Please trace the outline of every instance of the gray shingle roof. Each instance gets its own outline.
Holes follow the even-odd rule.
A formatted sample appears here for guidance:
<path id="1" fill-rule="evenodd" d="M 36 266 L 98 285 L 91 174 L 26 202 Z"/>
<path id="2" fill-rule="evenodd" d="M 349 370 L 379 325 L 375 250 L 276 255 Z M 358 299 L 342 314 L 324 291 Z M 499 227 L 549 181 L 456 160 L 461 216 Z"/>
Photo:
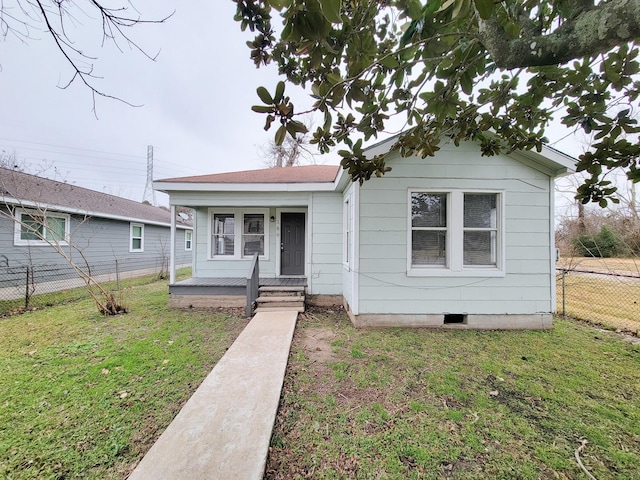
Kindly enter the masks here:
<path id="1" fill-rule="evenodd" d="M 146 221 L 156 223 L 170 224 L 171 220 L 170 212 L 161 208 L 65 183 L 0 167 L 0 201 L 6 202 L 8 197 L 14 198 L 21 202 L 33 202 L 37 205 L 50 207 L 54 206 L 66 208 L 72 211 L 77 211 L 95 216 L 120 217 L 125 219 Z M 185 224 L 179 217 L 176 223 Z"/>

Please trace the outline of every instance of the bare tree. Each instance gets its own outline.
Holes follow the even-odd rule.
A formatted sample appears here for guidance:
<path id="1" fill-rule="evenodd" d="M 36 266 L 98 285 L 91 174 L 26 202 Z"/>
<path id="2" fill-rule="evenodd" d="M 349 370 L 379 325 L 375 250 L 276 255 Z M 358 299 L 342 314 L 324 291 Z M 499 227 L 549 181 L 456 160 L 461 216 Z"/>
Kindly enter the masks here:
<path id="1" fill-rule="evenodd" d="M 0 2 L 0 36 L 16 38 L 24 44 L 36 39 L 37 32 L 45 32 L 66 61 L 71 66 L 72 74 L 69 80 L 60 87 L 64 89 L 77 81 L 88 87 L 92 94 L 94 113 L 96 96 L 114 99 L 134 107 L 132 103 L 104 92 L 95 86 L 95 80 L 101 78 L 94 74 L 94 63 L 98 58 L 88 53 L 87 45 L 77 42 L 72 33 L 84 22 L 99 22 L 102 32 L 101 46 L 111 42 L 121 53 L 124 46 L 137 51 L 154 62 L 158 54 L 150 54 L 137 43 L 130 34 L 131 29 L 137 25 L 162 23 L 172 16 L 174 12 L 163 18 L 152 20 L 143 19 L 130 0 L 118 0 L 115 6 L 108 6 L 104 0 L 5 0 Z"/>
<path id="2" fill-rule="evenodd" d="M 290 135 L 286 136 L 281 144 L 278 145 L 275 140 L 271 140 L 259 149 L 259 154 L 264 158 L 266 166 L 270 168 L 289 167 L 304 164 L 314 163 L 314 155 L 309 147 L 311 139 L 310 133 L 302 133 L 298 132 L 294 137 Z M 312 130 L 310 120 L 306 126 L 308 131 Z"/>

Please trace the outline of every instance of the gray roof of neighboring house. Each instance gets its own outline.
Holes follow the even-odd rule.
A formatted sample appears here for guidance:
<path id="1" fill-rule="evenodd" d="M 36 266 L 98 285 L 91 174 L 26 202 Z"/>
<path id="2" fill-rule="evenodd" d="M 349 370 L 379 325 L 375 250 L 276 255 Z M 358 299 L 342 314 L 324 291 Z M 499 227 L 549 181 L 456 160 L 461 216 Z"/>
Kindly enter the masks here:
<path id="1" fill-rule="evenodd" d="M 70 211 L 98 217 L 117 218 L 170 225 L 172 216 L 168 210 L 77 186 L 21 172 L 0 167 L 0 202 L 23 204 L 25 207 L 35 205 L 63 211 Z M 179 217 L 176 221 L 178 225 L 191 226 Z M 16 198 L 17 202 L 11 200 Z"/>

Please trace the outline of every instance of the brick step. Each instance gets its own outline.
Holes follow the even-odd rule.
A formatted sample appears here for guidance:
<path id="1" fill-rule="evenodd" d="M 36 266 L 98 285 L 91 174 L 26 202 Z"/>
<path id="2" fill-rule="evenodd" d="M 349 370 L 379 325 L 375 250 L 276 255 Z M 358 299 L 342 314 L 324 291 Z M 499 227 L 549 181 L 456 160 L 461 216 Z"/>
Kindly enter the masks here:
<path id="1" fill-rule="evenodd" d="M 306 297 L 302 296 L 261 296 L 256 300 L 258 304 L 265 303 L 304 303 Z"/>

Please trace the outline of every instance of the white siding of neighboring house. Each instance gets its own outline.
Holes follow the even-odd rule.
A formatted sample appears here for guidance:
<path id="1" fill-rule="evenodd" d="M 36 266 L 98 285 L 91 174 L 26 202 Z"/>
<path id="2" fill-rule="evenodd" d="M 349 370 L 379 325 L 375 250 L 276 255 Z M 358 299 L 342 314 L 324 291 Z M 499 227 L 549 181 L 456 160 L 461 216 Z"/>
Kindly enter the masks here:
<path id="1" fill-rule="evenodd" d="M 551 278 L 550 213 L 553 192 L 549 175 L 506 156 L 481 157 L 476 146 L 467 144 L 459 147 L 444 144 L 434 157 L 400 159 L 396 153 L 389 157 L 388 164 L 393 170 L 381 178 L 373 178 L 360 188 L 359 274 L 358 309 L 360 314 L 441 314 L 445 313 L 476 314 L 528 314 L 553 311 Z M 410 188 L 441 189 L 483 189 L 504 191 L 505 210 L 506 276 L 493 278 L 440 276 L 421 277 L 407 276 L 408 207 L 408 192 Z"/>

